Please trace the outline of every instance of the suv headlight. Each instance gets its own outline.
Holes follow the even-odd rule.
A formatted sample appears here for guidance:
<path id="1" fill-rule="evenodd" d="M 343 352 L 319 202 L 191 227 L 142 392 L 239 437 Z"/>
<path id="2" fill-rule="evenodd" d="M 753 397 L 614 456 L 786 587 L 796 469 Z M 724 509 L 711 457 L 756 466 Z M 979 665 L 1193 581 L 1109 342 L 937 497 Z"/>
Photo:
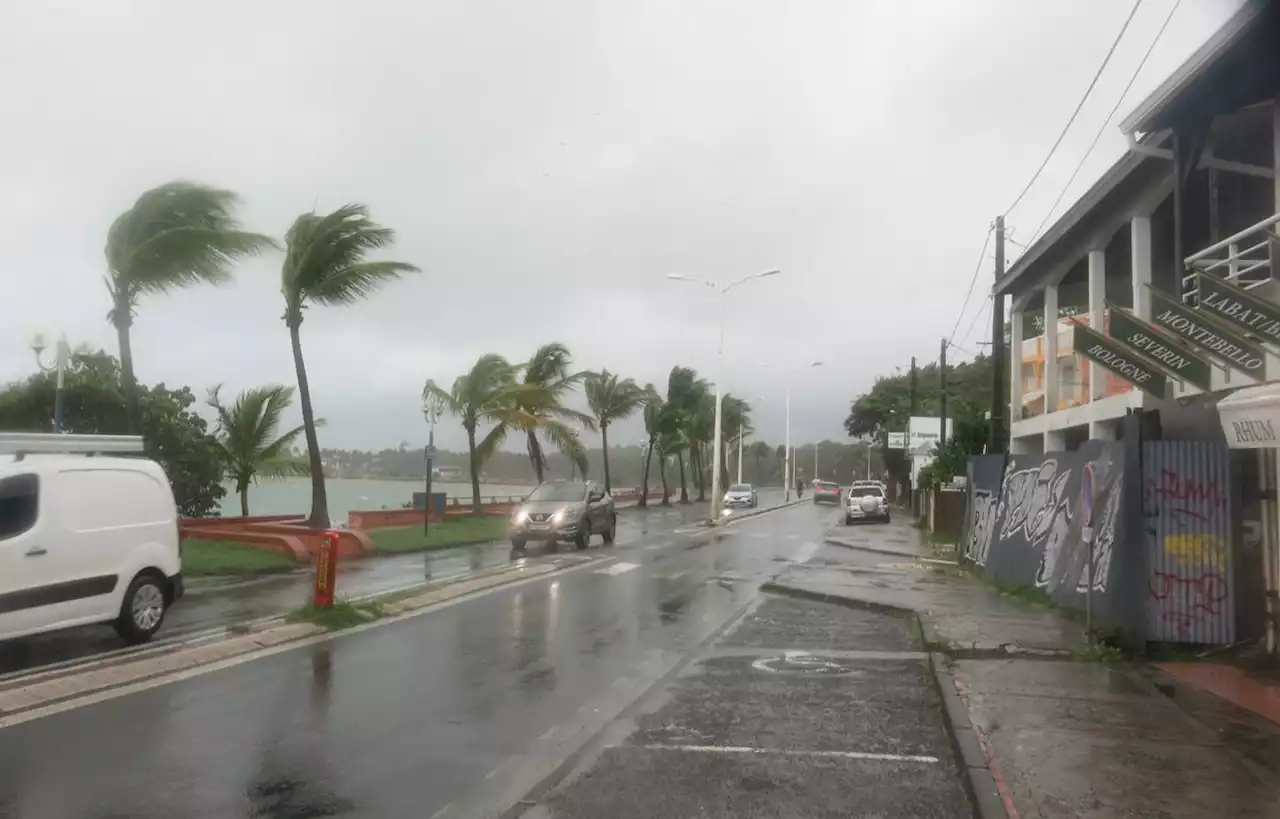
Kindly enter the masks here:
<path id="1" fill-rule="evenodd" d="M 513 514 L 511 518 L 511 523 L 518 525 L 524 524 L 528 519 L 528 511 L 522 508 L 518 508 Z"/>
<path id="2" fill-rule="evenodd" d="M 558 524 L 571 522 L 577 519 L 580 515 L 580 510 L 575 508 L 562 508 L 555 513 L 553 517 L 553 521 Z"/>

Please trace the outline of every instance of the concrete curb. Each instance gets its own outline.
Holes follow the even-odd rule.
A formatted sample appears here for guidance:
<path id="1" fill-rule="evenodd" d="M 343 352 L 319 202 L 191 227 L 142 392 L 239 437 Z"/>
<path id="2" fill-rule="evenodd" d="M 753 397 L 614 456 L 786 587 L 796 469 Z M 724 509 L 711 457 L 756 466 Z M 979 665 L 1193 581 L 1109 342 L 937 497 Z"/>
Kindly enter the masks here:
<path id="1" fill-rule="evenodd" d="M 783 583 L 770 582 L 761 585 L 761 591 L 801 599 L 838 605 L 912 619 L 917 626 L 922 645 L 927 654 L 931 680 L 945 712 L 944 726 L 962 775 L 963 786 L 969 799 L 975 819 L 1017 819 L 1008 812 L 991 767 L 992 762 L 982 744 L 977 727 L 972 724 L 967 707 L 962 699 L 946 666 L 948 656 L 930 648 L 938 643 L 936 630 L 915 610 L 908 607 L 789 586 Z"/>
<path id="2" fill-rule="evenodd" d="M 824 539 L 825 544 L 853 550 L 916 559 L 925 559 L 927 555 L 914 552 L 853 544 L 840 539 L 831 538 Z"/>
<path id="3" fill-rule="evenodd" d="M 805 502 L 798 499 L 762 509 L 758 509 L 731 516 L 730 518 L 721 522 L 715 522 L 707 521 L 703 524 L 709 529 L 718 528 L 731 525 L 736 522 L 767 514 L 798 505 Z"/>

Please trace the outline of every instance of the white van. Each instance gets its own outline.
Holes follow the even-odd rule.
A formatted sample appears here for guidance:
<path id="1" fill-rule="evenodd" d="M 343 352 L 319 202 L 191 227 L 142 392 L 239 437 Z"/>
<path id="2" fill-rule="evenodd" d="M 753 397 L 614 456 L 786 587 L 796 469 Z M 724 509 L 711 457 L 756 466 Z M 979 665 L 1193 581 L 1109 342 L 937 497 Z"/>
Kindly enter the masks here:
<path id="1" fill-rule="evenodd" d="M 88 456 L 97 452 L 141 451 L 142 439 L 128 436 L 41 435 L 0 433 L 0 640 L 95 623 L 112 623 L 121 636 L 133 644 L 148 641 L 160 628 L 167 608 L 183 594 L 177 509 L 167 476 L 158 464 L 146 458 Z"/>

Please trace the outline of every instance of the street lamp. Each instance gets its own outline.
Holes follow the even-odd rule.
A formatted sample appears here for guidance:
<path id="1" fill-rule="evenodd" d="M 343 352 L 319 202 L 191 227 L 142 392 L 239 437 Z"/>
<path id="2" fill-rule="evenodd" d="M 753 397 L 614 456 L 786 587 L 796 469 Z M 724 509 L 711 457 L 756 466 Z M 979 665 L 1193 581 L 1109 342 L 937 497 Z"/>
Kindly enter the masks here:
<path id="1" fill-rule="evenodd" d="M 668 273 L 667 279 L 703 284 L 715 290 L 720 297 L 718 305 L 718 324 L 719 340 L 717 360 L 712 476 L 711 481 L 711 492 L 710 521 L 719 522 L 722 502 L 720 483 L 722 434 L 722 393 L 724 338 L 724 296 L 734 288 L 748 281 L 778 274 L 782 271 L 776 269 L 746 276 L 724 285 L 718 282 Z"/>
<path id="2" fill-rule="evenodd" d="M 786 421 L 784 471 L 783 477 L 785 490 L 785 501 L 790 501 L 792 490 L 795 484 L 793 449 L 791 443 L 791 395 L 790 374 L 786 378 L 786 409 L 785 413 Z M 820 361 L 815 361 L 805 366 L 809 368 L 823 366 L 824 362 Z M 759 361 L 759 366 L 768 368 L 769 364 Z"/>
<path id="3" fill-rule="evenodd" d="M 424 413 L 429 423 L 429 440 L 424 452 L 426 468 L 423 535 L 427 536 L 429 528 L 429 520 L 432 503 L 432 488 L 434 465 L 434 461 L 437 454 L 434 442 L 434 431 L 437 420 L 443 414 L 444 408 L 443 402 L 439 398 L 432 396 L 424 402 Z"/>
<path id="4" fill-rule="evenodd" d="M 64 334 L 60 336 L 54 347 L 54 362 L 46 367 L 41 357 L 48 344 L 42 334 L 37 334 L 30 343 L 35 356 L 37 366 L 42 372 L 55 372 L 55 399 L 53 423 L 54 432 L 60 433 L 64 431 L 64 384 L 66 372 L 80 369 L 80 365 L 72 359 L 70 347 Z"/>

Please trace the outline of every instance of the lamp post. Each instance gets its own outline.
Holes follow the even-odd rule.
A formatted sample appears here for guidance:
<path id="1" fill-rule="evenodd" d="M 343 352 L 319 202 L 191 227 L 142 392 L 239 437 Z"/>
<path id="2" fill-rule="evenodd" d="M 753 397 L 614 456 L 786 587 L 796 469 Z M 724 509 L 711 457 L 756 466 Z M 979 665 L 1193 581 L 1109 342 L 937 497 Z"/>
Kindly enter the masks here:
<path id="1" fill-rule="evenodd" d="M 436 454 L 436 449 L 434 443 L 434 431 L 437 420 L 443 410 L 443 405 L 438 399 L 430 398 L 424 405 L 424 413 L 429 423 L 429 441 L 424 451 L 426 466 L 423 537 L 428 534 L 432 499 L 433 465 Z"/>
<path id="2" fill-rule="evenodd" d="M 55 397 L 53 421 L 54 432 L 59 433 L 64 432 L 64 395 L 65 375 L 66 371 L 80 369 L 71 357 L 71 349 L 64 334 L 60 336 L 54 347 L 54 362 L 46 367 L 42 360 L 42 354 L 47 345 L 43 335 L 37 334 L 30 343 L 34 353 L 37 366 L 42 372 L 55 372 Z"/>
<path id="3" fill-rule="evenodd" d="M 784 489 L 784 499 L 789 502 L 795 484 L 794 453 L 791 441 L 791 375 L 786 376 L 785 405 L 785 452 L 783 473 Z M 814 361 L 805 366 L 809 368 L 813 368 L 823 366 L 824 362 L 820 361 Z M 758 366 L 768 368 L 770 364 L 763 362 L 758 362 Z"/>
<path id="4" fill-rule="evenodd" d="M 780 270 L 770 270 L 763 272 L 749 275 L 724 285 L 718 282 L 668 273 L 668 279 L 698 283 L 712 288 L 718 294 L 718 331 L 719 339 L 717 357 L 713 449 L 713 457 L 711 483 L 710 519 L 714 523 L 719 521 L 722 501 L 720 483 L 722 437 L 722 395 L 724 336 L 724 297 L 734 288 L 748 281 L 778 274 Z"/>

